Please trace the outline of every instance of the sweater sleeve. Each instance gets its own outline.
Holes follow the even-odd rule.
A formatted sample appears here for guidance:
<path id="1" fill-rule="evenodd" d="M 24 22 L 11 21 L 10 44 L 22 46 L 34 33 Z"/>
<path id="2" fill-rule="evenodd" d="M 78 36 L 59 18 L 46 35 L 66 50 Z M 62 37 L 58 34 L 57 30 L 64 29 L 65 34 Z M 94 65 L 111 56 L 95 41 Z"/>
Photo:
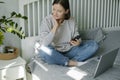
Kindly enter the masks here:
<path id="1" fill-rule="evenodd" d="M 74 33 L 73 38 L 77 36 L 78 34 L 79 36 L 78 27 L 78 26 L 75 22 L 74 25 Z"/>
<path id="2" fill-rule="evenodd" d="M 44 19 L 41 24 L 40 29 L 40 37 L 41 45 L 45 45 L 45 46 L 49 45 L 52 41 L 54 37 L 54 33 L 51 32 L 52 25 L 51 25 L 49 21 L 46 20 L 48 19 Z"/>

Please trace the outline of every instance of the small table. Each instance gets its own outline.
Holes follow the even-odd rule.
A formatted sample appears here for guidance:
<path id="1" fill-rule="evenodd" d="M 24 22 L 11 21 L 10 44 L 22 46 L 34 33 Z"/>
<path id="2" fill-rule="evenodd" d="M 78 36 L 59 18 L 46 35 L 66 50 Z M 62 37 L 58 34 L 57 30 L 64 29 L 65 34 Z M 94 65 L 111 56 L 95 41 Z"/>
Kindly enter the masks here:
<path id="1" fill-rule="evenodd" d="M 26 61 L 20 57 L 17 57 L 17 58 L 9 60 L 0 60 L 0 80 L 26 80 L 26 72 L 25 67 Z"/>

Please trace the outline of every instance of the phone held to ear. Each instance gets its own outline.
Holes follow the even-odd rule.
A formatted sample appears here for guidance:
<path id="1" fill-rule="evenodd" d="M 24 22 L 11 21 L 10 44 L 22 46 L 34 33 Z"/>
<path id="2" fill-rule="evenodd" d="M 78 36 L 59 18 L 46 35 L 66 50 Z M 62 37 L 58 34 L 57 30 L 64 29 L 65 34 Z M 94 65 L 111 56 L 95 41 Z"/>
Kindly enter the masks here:
<path id="1" fill-rule="evenodd" d="M 78 35 L 77 36 L 72 39 L 72 40 L 76 41 L 76 38 L 78 41 L 81 37 L 82 36 Z"/>

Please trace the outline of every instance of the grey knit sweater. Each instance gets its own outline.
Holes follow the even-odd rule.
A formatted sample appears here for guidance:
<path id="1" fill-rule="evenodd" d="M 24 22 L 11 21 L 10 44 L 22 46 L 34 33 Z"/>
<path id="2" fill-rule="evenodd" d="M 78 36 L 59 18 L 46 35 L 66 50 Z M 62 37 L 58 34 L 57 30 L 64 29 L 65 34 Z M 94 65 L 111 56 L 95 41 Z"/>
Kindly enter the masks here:
<path id="1" fill-rule="evenodd" d="M 60 26 L 56 32 L 56 33 L 51 32 L 51 30 L 54 24 L 53 20 L 52 15 L 49 15 L 45 17 L 41 23 L 40 30 L 40 39 L 39 41 L 40 45 L 44 45 L 46 46 L 51 44 L 55 49 L 61 52 L 64 52 L 70 50 L 73 46 L 69 44 L 70 40 L 79 34 L 78 31 L 78 25 L 77 27 L 73 18 L 71 18 L 68 20 L 64 20 L 64 21 Z"/>

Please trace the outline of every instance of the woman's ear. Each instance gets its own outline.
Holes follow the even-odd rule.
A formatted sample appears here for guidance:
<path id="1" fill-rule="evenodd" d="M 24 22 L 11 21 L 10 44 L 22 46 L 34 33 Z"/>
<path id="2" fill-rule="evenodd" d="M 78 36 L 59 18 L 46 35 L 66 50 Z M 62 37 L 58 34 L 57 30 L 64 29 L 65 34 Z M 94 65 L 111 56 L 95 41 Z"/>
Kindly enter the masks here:
<path id="1" fill-rule="evenodd" d="M 65 12 L 65 14 L 68 14 L 69 10 L 68 8 Z"/>

